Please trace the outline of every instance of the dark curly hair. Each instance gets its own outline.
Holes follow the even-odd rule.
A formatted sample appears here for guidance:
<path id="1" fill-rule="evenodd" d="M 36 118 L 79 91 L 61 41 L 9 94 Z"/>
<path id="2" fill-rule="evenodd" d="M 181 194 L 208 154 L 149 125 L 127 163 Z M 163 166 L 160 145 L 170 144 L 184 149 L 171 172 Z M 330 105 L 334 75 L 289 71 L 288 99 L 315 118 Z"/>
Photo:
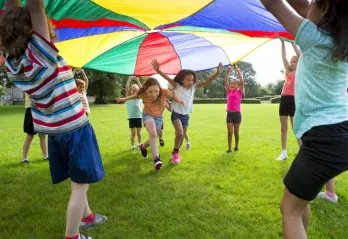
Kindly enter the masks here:
<path id="1" fill-rule="evenodd" d="M 191 70 L 182 70 L 175 76 L 174 81 L 180 85 L 183 85 L 183 82 L 186 75 L 193 75 L 194 79 L 194 83 L 198 82 L 197 81 L 197 77 L 196 72 L 195 72 Z"/>
<path id="2" fill-rule="evenodd" d="M 33 32 L 31 21 L 31 17 L 28 8 L 14 7 L 5 11 L 0 17 L 0 45 L 1 49 L 11 57 L 18 58 L 24 54 L 30 40 L 32 36 Z"/>
<path id="3" fill-rule="evenodd" d="M 158 98 L 159 100 L 162 94 L 162 90 L 161 87 L 159 83 L 155 78 L 149 77 L 149 79 L 148 77 L 142 86 L 142 88 L 140 88 L 137 95 L 139 96 L 140 95 L 146 92 L 148 88 L 152 86 L 157 85 L 159 89 L 159 94 L 156 100 L 157 102 Z"/>
<path id="4" fill-rule="evenodd" d="M 348 0 L 316 0 L 316 4 L 320 7 L 328 6 L 328 10 L 327 12 L 318 23 L 318 28 L 324 32 L 332 36 L 334 42 L 333 60 L 344 61 L 348 61 Z"/>

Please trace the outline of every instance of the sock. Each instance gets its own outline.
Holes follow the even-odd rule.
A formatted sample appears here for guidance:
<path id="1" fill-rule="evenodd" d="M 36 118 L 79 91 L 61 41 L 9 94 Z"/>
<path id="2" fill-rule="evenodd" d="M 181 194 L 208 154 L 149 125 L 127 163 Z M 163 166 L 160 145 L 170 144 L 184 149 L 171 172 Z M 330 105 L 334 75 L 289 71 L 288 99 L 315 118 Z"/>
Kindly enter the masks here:
<path id="1" fill-rule="evenodd" d="M 329 191 L 325 191 L 326 195 L 331 199 L 333 199 L 336 195 L 336 194 L 328 192 Z"/>
<path id="2" fill-rule="evenodd" d="M 159 160 L 160 160 L 159 156 L 155 156 L 154 159 L 154 161 Z"/>
<path id="3" fill-rule="evenodd" d="M 73 236 L 65 236 L 65 239 L 79 239 L 80 238 L 79 235 L 81 234 L 78 233 L 77 235 Z"/>
<path id="4" fill-rule="evenodd" d="M 282 155 L 287 155 L 287 150 L 282 150 Z"/>
<path id="5" fill-rule="evenodd" d="M 172 154 L 177 153 L 179 153 L 179 149 L 175 149 L 174 147 Z"/>
<path id="6" fill-rule="evenodd" d="M 134 144 L 133 146 L 132 144 L 132 148 L 135 148 Z"/>
<path id="7" fill-rule="evenodd" d="M 90 215 L 82 219 L 82 223 L 83 222 L 87 224 L 92 224 L 94 222 L 95 218 L 96 217 L 94 213 L 91 212 Z"/>

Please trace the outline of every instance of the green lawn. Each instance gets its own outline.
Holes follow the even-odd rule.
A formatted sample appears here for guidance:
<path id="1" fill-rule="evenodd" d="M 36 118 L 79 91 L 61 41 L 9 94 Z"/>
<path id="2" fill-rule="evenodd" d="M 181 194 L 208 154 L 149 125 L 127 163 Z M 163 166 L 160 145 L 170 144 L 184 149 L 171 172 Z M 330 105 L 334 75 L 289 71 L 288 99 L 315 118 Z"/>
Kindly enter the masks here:
<path id="1" fill-rule="evenodd" d="M 278 105 L 242 105 L 243 119 L 241 130 L 240 152 L 226 155 L 227 146 L 224 105 L 195 105 L 189 130 L 192 146 L 192 151 L 181 150 L 182 164 L 175 166 L 171 164 L 170 159 L 174 138 L 169 113 L 165 112 L 165 126 L 164 137 L 166 145 L 160 150 L 164 166 L 160 171 L 155 172 L 151 160 L 143 160 L 139 152 L 130 150 L 128 122 L 126 118 L 126 108 L 122 105 L 92 106 L 90 119 L 97 135 L 106 173 L 104 180 L 90 187 L 89 194 L 90 206 L 94 211 L 108 216 L 108 222 L 88 234 L 98 239 L 119 238 L 191 238 L 282 238 L 280 207 L 279 206 L 284 187 L 282 181 L 298 149 L 294 137 L 290 137 L 288 150 L 290 159 L 281 162 L 274 160 L 280 152 L 280 127 L 278 117 Z M 0 107 L 0 239 L 62 239 L 65 228 L 65 212 L 70 193 L 70 185 L 68 181 L 57 185 L 52 185 L 47 162 L 43 162 L 37 138 L 33 142 L 29 157 L 31 161 L 30 165 L 20 165 L 22 146 L 25 136 L 22 131 L 24 112 L 23 107 Z M 337 191 L 340 202 L 336 205 L 316 200 L 312 205 L 312 220 L 309 231 L 310 238 L 347 238 L 348 219 L 348 173 L 337 177 Z M 143 133 L 144 139 L 147 135 L 144 129 Z"/>

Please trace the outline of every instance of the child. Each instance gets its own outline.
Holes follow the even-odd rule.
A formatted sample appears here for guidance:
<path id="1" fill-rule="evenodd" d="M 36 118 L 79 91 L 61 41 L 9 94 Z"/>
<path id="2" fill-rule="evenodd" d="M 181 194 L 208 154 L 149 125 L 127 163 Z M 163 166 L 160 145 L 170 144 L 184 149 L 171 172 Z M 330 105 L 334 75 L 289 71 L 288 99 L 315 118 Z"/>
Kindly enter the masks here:
<path id="1" fill-rule="evenodd" d="M 235 136 L 235 145 L 234 152 L 239 150 L 238 144 L 239 146 L 239 132 L 240 126 L 242 119 L 242 117 L 240 109 L 242 97 L 244 90 L 244 82 L 242 74 L 239 68 L 235 64 L 234 69 L 238 73 L 239 81 L 234 79 L 229 84 L 229 74 L 232 67 L 227 67 L 226 71 L 225 80 L 225 88 L 227 96 L 227 107 L 226 111 L 227 111 L 226 121 L 228 132 L 228 148 L 227 153 L 231 153 L 232 141 L 233 132 Z"/>
<path id="2" fill-rule="evenodd" d="M 348 169 L 348 100 L 346 90 L 348 75 L 348 0 L 312 0 L 309 5 L 307 0 L 288 0 L 288 2 L 280 0 L 261 0 L 266 8 L 275 16 L 291 35 L 296 36 L 296 43 L 300 48 L 302 53 L 297 66 L 295 94 L 296 109 L 294 119 L 294 129 L 296 137 L 302 140 L 302 145 L 284 180 L 286 186 L 281 207 L 282 212 L 284 238 L 307 238 L 306 231 L 309 223 L 310 215 L 309 202 L 313 200 L 328 181 Z"/>
<path id="3" fill-rule="evenodd" d="M 131 131 L 131 138 L 132 150 L 135 150 L 136 148 L 134 143 L 135 139 L 135 135 L 137 135 L 138 142 L 138 146 L 140 149 L 141 140 L 142 118 L 142 100 L 140 99 L 134 99 L 126 102 L 129 123 L 129 127 Z M 126 97 L 130 96 L 131 95 L 137 95 L 137 94 L 139 90 L 142 86 L 138 78 L 136 77 L 129 77 L 127 82 L 126 85 Z M 130 83 L 132 79 L 136 80 L 137 84 L 133 84 L 130 88 Z"/>
<path id="4" fill-rule="evenodd" d="M 171 107 L 172 111 L 171 119 L 175 130 L 175 139 L 174 148 L 172 154 L 172 163 L 176 164 L 180 163 L 179 150 L 184 136 L 187 131 L 189 124 L 189 116 L 190 112 L 193 102 L 194 94 L 197 88 L 199 88 L 209 84 L 219 75 L 221 71 L 222 65 L 220 62 L 217 72 L 211 77 L 207 80 L 197 83 L 197 77 L 195 72 L 190 70 L 181 70 L 174 79 L 174 80 L 160 70 L 160 66 L 157 60 L 153 60 L 152 63 L 154 70 L 170 83 L 174 87 L 175 95 L 177 96 L 185 102 L 185 104 L 180 104 L 173 102 Z"/>
<path id="5" fill-rule="evenodd" d="M 154 166 L 157 171 L 162 167 L 162 162 L 159 156 L 157 142 L 157 132 L 161 127 L 163 123 L 163 113 L 165 109 L 166 103 L 166 99 L 169 98 L 178 103 L 183 104 L 185 103 L 173 94 L 174 93 L 166 89 L 162 89 L 160 85 L 156 79 L 149 77 L 145 82 L 142 87 L 139 91 L 137 95 L 129 96 L 125 98 L 120 98 L 116 100 L 119 102 L 124 102 L 130 100 L 139 98 L 143 100 L 144 105 L 143 116 L 143 121 L 146 128 L 149 134 L 150 138 L 143 143 L 140 147 L 142 156 L 147 159 L 147 152 L 146 148 L 150 146 L 154 160 Z"/>
<path id="6" fill-rule="evenodd" d="M 28 94 L 25 94 L 25 107 L 26 109 L 24 123 L 24 131 L 27 135 L 23 146 L 23 157 L 21 162 L 24 163 L 31 163 L 28 159 L 28 155 L 30 147 L 30 145 L 35 135 L 37 134 L 34 129 L 33 120 L 31 110 L 31 106 L 30 99 Z M 48 156 L 46 144 L 46 135 L 44 134 L 38 134 L 40 141 L 40 145 L 44 159 L 44 160 L 48 160 Z"/>
<path id="7" fill-rule="evenodd" d="M 284 65 L 285 71 L 285 80 L 282 91 L 281 96 L 279 107 L 279 113 L 281 125 L 281 136 L 282 152 L 276 160 L 284 160 L 288 158 L 287 151 L 287 141 L 288 121 L 288 117 L 290 117 L 291 125 L 293 129 L 293 119 L 295 112 L 294 85 L 295 87 L 295 73 L 297 65 L 298 59 L 300 56 L 300 52 L 293 42 L 292 45 L 297 55 L 292 57 L 289 65 L 286 55 L 286 51 L 285 44 L 283 40 L 281 40 L 282 44 L 282 57 Z M 299 147 L 302 141 L 298 140 Z"/>
<path id="8" fill-rule="evenodd" d="M 9 79 L 19 88 L 31 96 L 32 115 L 35 132 L 48 135 L 49 162 L 53 184 L 61 182 L 70 177 L 72 184 L 72 191 L 67 211 L 65 239 L 72 239 L 91 238 L 79 234 L 79 228 L 88 230 L 99 224 L 104 223 L 107 217 L 94 214 L 90 211 L 86 195 L 89 183 L 94 183 L 101 180 L 104 176 L 104 171 L 95 135 L 82 106 L 71 69 L 63 59 L 58 55 L 58 51 L 51 41 L 50 31 L 45 12 L 43 0 L 27 0 L 27 8 L 22 8 L 19 1 L 6 1 L 5 10 L 0 19 L 0 46 L 5 53 L 7 70 Z M 43 235 L 39 238 L 52 238 L 48 235 Z"/>
<path id="9" fill-rule="evenodd" d="M 87 93 L 88 85 L 89 82 L 87 77 L 83 69 L 75 68 L 73 72 L 74 73 L 81 73 L 83 80 L 79 78 L 75 79 L 75 84 L 76 82 L 77 87 L 83 107 L 85 111 L 87 116 L 90 112 L 90 109 L 87 97 Z"/>

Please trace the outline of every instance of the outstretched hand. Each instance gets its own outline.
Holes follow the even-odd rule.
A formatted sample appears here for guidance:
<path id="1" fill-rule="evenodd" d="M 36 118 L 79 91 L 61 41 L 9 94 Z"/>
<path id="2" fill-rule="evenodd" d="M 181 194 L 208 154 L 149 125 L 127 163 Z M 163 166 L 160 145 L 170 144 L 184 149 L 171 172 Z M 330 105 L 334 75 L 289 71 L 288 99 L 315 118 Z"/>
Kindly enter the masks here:
<path id="1" fill-rule="evenodd" d="M 125 98 L 116 98 L 117 103 L 121 103 L 125 102 Z"/>
<path id="2" fill-rule="evenodd" d="M 232 68 L 230 67 L 232 66 L 228 66 L 226 69 L 226 74 L 229 74 L 230 73 Z"/>
<path id="3" fill-rule="evenodd" d="M 154 70 L 158 73 L 160 69 L 160 65 L 158 61 L 155 59 L 151 61 L 153 62 L 151 63 L 153 67 Z"/>
<path id="4" fill-rule="evenodd" d="M 218 74 L 220 74 L 222 70 L 223 66 L 224 65 L 220 62 L 218 66 L 217 73 Z"/>
<path id="5" fill-rule="evenodd" d="M 239 67 L 235 64 L 234 67 L 235 72 L 236 71 L 240 71 Z"/>
<path id="6" fill-rule="evenodd" d="M 179 103 L 184 106 L 185 104 L 185 103 L 182 99 Z"/>

